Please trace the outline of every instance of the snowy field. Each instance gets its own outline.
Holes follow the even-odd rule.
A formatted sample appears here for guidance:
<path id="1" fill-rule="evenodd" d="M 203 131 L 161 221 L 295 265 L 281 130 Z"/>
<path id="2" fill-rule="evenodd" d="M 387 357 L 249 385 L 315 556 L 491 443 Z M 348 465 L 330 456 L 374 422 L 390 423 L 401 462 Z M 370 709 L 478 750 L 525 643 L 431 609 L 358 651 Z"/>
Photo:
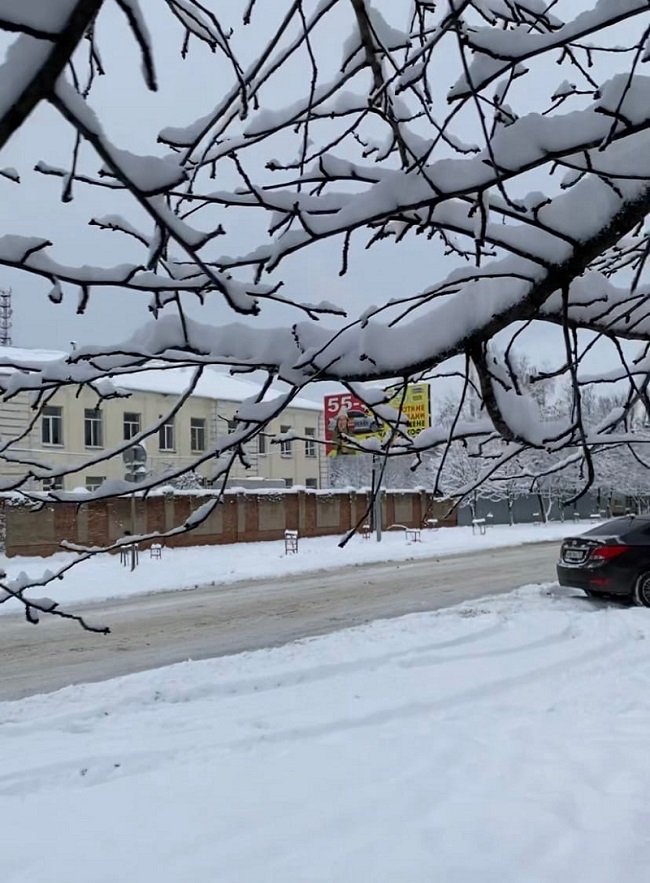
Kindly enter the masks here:
<path id="1" fill-rule="evenodd" d="M 300 540 L 298 554 L 285 554 L 283 541 L 173 549 L 164 549 L 161 560 L 151 559 L 148 552 L 142 552 L 137 570 L 133 573 L 120 564 L 119 555 L 97 556 L 66 573 L 63 579 L 50 583 L 46 589 L 35 589 L 32 597 L 41 597 L 45 594 L 63 605 L 208 585 L 228 584 L 239 580 L 268 578 L 372 562 L 397 561 L 478 551 L 526 543 L 554 540 L 589 529 L 594 524 L 565 522 L 539 525 L 493 526 L 483 535 L 473 535 L 470 527 L 423 530 L 421 543 L 406 542 L 403 531 L 384 532 L 382 542 L 354 537 L 344 549 L 338 549 L 336 536 Z M 23 584 L 22 574 L 40 578 L 47 572 L 57 572 L 75 558 L 71 553 L 59 553 L 48 558 L 0 557 L 0 566 L 4 568 L 16 588 Z M 0 613 L 22 612 L 22 606 L 10 599 L 0 606 Z"/>
<path id="2" fill-rule="evenodd" d="M 0 878 L 5 883 L 113 883 L 118 879 L 148 883 L 364 883 L 370 881 L 409 883 L 528 883 L 645 881 L 650 860 L 650 768 L 645 761 L 650 709 L 641 698 L 650 686 L 649 611 L 595 604 L 552 586 L 530 586 L 513 593 L 441 611 L 382 622 L 270 650 L 169 667 L 98 684 L 70 687 L 49 695 L 0 704 L 0 796 L 4 830 Z M 402 534 L 388 533 L 381 544 L 356 539 L 342 552 L 331 537 L 302 541 L 299 554 L 285 557 L 282 542 L 165 551 L 161 562 L 144 555 L 134 575 L 106 555 L 67 575 L 55 597 L 65 603 L 216 582 L 322 569 L 324 560 L 340 565 L 441 555 L 557 538 L 589 528 L 588 523 L 493 528 L 481 537 L 464 528 L 423 533 L 423 543 L 406 543 Z M 62 567 L 71 557 L 61 554 L 48 559 L 7 559 L 10 577 Z"/>
<path id="3" fill-rule="evenodd" d="M 0 799 L 3 821 L 0 879 L 5 883 L 368 883 L 587 883 L 646 883 L 650 861 L 650 767 L 646 755 L 650 728 L 650 611 L 595 604 L 550 586 L 527 586 L 513 593 L 441 611 L 382 622 L 265 651 L 176 666 L 0 705 Z"/>

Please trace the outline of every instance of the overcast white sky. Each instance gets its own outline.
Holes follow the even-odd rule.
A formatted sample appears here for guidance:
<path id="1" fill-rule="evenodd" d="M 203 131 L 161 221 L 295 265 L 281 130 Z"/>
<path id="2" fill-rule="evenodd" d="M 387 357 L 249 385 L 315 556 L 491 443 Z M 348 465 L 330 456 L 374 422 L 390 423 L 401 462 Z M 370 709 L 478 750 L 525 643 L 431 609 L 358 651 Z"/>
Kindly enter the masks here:
<path id="1" fill-rule="evenodd" d="M 90 101 L 100 111 L 107 131 L 118 145 L 144 153 L 165 152 L 154 140 L 159 129 L 166 125 L 184 125 L 209 110 L 222 93 L 225 77 L 231 77 L 222 59 L 195 43 L 189 63 L 179 62 L 181 33 L 167 14 L 163 26 L 153 21 L 161 88 L 157 96 L 147 92 L 139 75 L 139 59 L 121 17 L 107 4 L 98 33 L 108 75 L 97 82 Z M 142 260 L 142 254 L 123 236 L 100 231 L 87 225 L 89 217 L 110 212 L 123 213 L 136 223 L 143 217 L 124 196 L 78 185 L 73 203 L 60 203 L 60 180 L 39 176 L 32 168 L 40 158 L 61 166 L 69 165 L 71 134 L 49 107 L 42 106 L 2 153 L 0 165 L 17 167 L 23 182 L 20 187 L 1 180 L 2 213 L 0 232 L 48 236 L 57 242 L 53 255 L 64 263 L 105 265 Z M 353 240 L 349 274 L 339 278 L 340 242 L 329 241 L 311 248 L 282 265 L 276 277 L 285 279 L 287 294 L 298 293 L 311 302 L 326 299 L 349 304 L 352 314 L 402 293 L 419 291 L 446 274 L 438 242 L 409 237 L 398 246 L 388 243 L 378 245 L 369 253 L 364 253 L 362 237 Z M 121 339 L 149 319 L 147 295 L 97 290 L 85 317 L 76 316 L 76 292 L 68 291 L 62 305 L 51 305 L 46 297 L 48 285 L 26 275 L 5 269 L 0 272 L 0 285 L 13 288 L 14 321 L 13 340 L 18 345 L 68 349 L 71 339 L 83 343 L 102 343 Z M 251 215 L 231 212 L 224 219 L 229 238 L 215 247 L 223 254 L 249 250 L 264 229 Z M 263 98 L 275 107 L 295 97 L 294 82 L 309 75 L 304 60 L 287 68 Z M 559 351 L 556 330 L 538 327 L 524 339 L 531 358 L 547 360 Z M 340 3 L 341 12 L 332 18 L 323 59 L 338 65 L 349 6 Z M 205 321 L 230 321 L 233 317 L 216 298 L 207 307 L 190 311 Z M 283 324 L 302 315 L 273 307 L 264 311 L 260 324 Z M 557 70 L 538 78 L 539 93 L 548 96 L 563 77 Z M 247 42 L 238 44 L 240 52 L 254 53 L 254 31 L 249 29 Z M 100 166 L 91 151 L 85 150 L 84 167 L 93 172 Z M 210 189 L 228 189 L 235 179 L 211 181 Z M 257 21 L 270 10 L 265 2 L 257 8 Z M 589 5 L 585 0 L 571 0 L 572 10 Z M 284 3 L 273 4 L 273 12 L 280 16 Z M 231 11 L 242 7 L 238 0 L 227 5 Z M 252 154 L 253 160 L 262 161 L 268 157 Z"/>

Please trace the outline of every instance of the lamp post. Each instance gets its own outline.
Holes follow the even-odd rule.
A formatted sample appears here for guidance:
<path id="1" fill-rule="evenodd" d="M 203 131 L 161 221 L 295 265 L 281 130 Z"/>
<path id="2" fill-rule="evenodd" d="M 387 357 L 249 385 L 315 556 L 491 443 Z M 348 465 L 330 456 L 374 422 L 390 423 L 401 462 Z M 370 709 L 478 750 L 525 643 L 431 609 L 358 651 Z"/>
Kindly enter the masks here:
<path id="1" fill-rule="evenodd" d="M 123 460 L 125 468 L 125 480 L 134 483 L 138 482 L 146 477 L 147 471 L 146 460 L 147 462 L 147 453 L 145 447 L 141 444 L 136 444 L 123 452 Z M 130 506 L 131 524 L 131 533 L 134 538 L 137 534 L 136 515 L 136 496 L 135 491 L 131 494 Z M 131 571 L 134 571 L 137 563 L 137 550 L 135 540 L 131 545 Z"/>

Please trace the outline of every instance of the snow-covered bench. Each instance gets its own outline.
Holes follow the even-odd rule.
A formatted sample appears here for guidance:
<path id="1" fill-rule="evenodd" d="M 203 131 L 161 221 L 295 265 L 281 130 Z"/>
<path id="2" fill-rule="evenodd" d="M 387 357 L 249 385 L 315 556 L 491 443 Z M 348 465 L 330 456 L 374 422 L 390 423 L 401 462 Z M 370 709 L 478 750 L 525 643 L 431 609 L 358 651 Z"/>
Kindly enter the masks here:
<path id="1" fill-rule="evenodd" d="M 486 518 L 476 518 L 472 520 L 472 532 L 475 536 L 476 534 L 485 535 L 486 533 Z"/>
<path id="2" fill-rule="evenodd" d="M 285 550 L 285 554 L 294 553 L 298 553 L 298 546 L 299 534 L 297 530 L 285 530 L 284 534 Z"/>

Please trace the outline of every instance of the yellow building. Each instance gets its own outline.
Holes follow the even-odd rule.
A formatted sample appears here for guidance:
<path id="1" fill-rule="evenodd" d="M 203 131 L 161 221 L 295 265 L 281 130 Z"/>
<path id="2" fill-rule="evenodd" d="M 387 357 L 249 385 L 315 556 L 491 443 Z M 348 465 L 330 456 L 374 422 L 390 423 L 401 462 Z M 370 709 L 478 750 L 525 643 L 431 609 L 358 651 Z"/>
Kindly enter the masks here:
<path id="1" fill-rule="evenodd" d="M 58 479 L 54 486 L 68 491 L 80 487 L 94 490 L 107 479 L 123 479 L 126 471 L 121 454 L 102 460 L 106 453 L 153 426 L 156 430 L 143 441 L 147 454 L 146 473 L 161 478 L 170 470 L 205 459 L 195 472 L 209 484 L 215 469 L 214 458 L 207 455 L 221 439 L 237 429 L 235 417 L 239 403 L 256 395 L 260 387 L 211 367 L 206 367 L 193 393 L 172 416 L 168 416 L 190 384 L 194 369 L 153 367 L 145 371 L 118 376 L 111 381 L 121 397 L 98 402 L 97 392 L 87 387 L 69 387 L 58 390 L 36 418 L 27 392 L 0 403 L 0 434 L 3 445 L 17 438 L 0 458 L 0 479 L 5 489 L 13 476 L 25 473 L 25 467 L 15 459 L 76 470 Z M 322 422 L 320 405 L 302 397 L 270 422 L 264 434 L 244 446 L 249 469 L 237 462 L 230 474 L 232 479 L 261 484 L 271 479 L 288 486 L 320 487 Z M 4 359 L 20 363 L 62 359 L 64 353 L 3 347 L 0 352 Z M 271 444 L 274 435 L 293 432 L 302 438 Z M 45 483 L 30 479 L 29 490 L 43 489 Z M 12 369 L 0 367 L 0 377 L 12 373 Z M 280 394 L 276 391 L 266 396 L 270 399 Z"/>

